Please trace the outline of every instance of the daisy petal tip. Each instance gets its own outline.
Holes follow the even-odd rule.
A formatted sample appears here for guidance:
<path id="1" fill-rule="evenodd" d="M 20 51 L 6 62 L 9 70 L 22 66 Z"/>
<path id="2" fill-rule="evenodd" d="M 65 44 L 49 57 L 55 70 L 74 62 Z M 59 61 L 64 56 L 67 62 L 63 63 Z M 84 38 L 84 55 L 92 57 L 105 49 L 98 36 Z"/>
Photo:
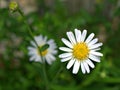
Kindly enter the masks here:
<path id="1" fill-rule="evenodd" d="M 35 47 L 32 47 L 28 46 L 27 49 L 30 50 Z"/>
<path id="2" fill-rule="evenodd" d="M 68 64 L 66 68 L 69 69 L 72 67 L 68 62 Z"/>
<path id="3" fill-rule="evenodd" d="M 32 57 L 31 59 L 30 57 L 29 61 L 33 61 Z"/>
<path id="4" fill-rule="evenodd" d="M 103 54 L 101 53 L 99 53 L 102 58 L 103 56 Z"/>
<path id="5" fill-rule="evenodd" d="M 89 74 L 90 73 L 90 69 L 87 73 Z"/>
<path id="6" fill-rule="evenodd" d="M 94 66 L 90 68 L 92 68 L 92 69 L 96 67 Z"/>
<path id="7" fill-rule="evenodd" d="M 78 73 L 73 71 L 72 73 L 75 75 Z"/>
<path id="8" fill-rule="evenodd" d="M 103 44 L 104 43 L 101 43 L 101 47 Z"/>
<path id="9" fill-rule="evenodd" d="M 93 36 L 95 36 L 95 34 L 93 33 L 90 34 Z"/>
<path id="10" fill-rule="evenodd" d="M 71 32 L 69 31 L 65 33 L 67 34 L 67 35 Z"/>
<path id="11" fill-rule="evenodd" d="M 81 72 L 84 74 L 85 74 L 85 72 Z"/>
<path id="12" fill-rule="evenodd" d="M 99 43 L 100 46 L 104 45 L 102 44 L 104 43 Z"/>
<path id="13" fill-rule="evenodd" d="M 70 67 L 68 66 L 65 68 L 70 69 Z"/>
<path id="14" fill-rule="evenodd" d="M 95 38 L 95 41 L 98 41 L 98 38 Z"/>
<path id="15" fill-rule="evenodd" d="M 61 50 L 61 47 L 59 47 L 59 50 Z"/>
<path id="16" fill-rule="evenodd" d="M 74 30 L 77 31 L 79 29 L 75 28 Z"/>
<path id="17" fill-rule="evenodd" d="M 86 74 L 86 71 L 82 71 L 83 74 Z"/>
<path id="18" fill-rule="evenodd" d="M 64 38 L 60 39 L 63 41 L 64 41 Z"/>
<path id="19" fill-rule="evenodd" d="M 102 61 L 100 60 L 97 62 L 100 63 Z"/>
<path id="20" fill-rule="evenodd" d="M 94 63 L 91 67 L 91 68 L 95 68 L 95 67 Z"/>
<path id="21" fill-rule="evenodd" d="M 78 69 L 77 71 L 75 70 L 72 71 L 73 74 L 77 74 L 78 73 Z"/>
<path id="22" fill-rule="evenodd" d="M 103 54 L 101 53 L 102 58 L 103 56 Z"/>
<path id="23" fill-rule="evenodd" d="M 102 61 L 100 59 L 97 61 L 95 62 L 99 63 Z"/>
<path id="24" fill-rule="evenodd" d="M 86 28 L 85 30 L 84 28 L 83 32 L 87 32 Z"/>
<path id="25" fill-rule="evenodd" d="M 61 55 L 57 56 L 60 58 L 61 58 Z"/>

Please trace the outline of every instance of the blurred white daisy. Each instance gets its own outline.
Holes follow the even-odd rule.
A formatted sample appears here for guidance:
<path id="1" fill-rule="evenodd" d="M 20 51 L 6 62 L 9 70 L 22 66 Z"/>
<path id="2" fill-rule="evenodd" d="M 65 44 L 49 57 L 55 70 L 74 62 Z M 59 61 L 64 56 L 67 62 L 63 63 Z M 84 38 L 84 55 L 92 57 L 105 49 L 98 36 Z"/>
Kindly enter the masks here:
<path id="1" fill-rule="evenodd" d="M 40 36 L 35 36 L 34 38 L 39 47 L 41 47 L 46 44 L 50 45 L 48 46 L 50 47 L 45 50 L 41 52 L 42 56 L 44 59 L 44 61 L 45 59 L 48 64 L 52 64 L 53 60 L 54 62 L 55 60 L 56 59 L 54 55 L 57 54 L 57 50 L 56 49 L 57 47 L 53 39 L 47 40 L 47 37 L 43 37 L 42 35 L 38 35 Z M 41 59 L 41 56 L 38 49 L 36 45 L 33 41 L 31 41 L 31 45 L 33 45 L 28 47 L 29 52 L 28 53 L 30 57 L 30 61 L 34 61 L 43 63 Z"/>
<path id="2" fill-rule="evenodd" d="M 67 32 L 67 36 L 69 40 L 68 40 L 64 38 L 62 38 L 63 43 L 68 47 L 60 47 L 59 49 L 65 52 L 65 53 L 59 55 L 60 59 L 61 57 L 61 62 L 69 61 L 67 65 L 67 69 L 70 69 L 73 65 L 73 74 L 77 74 L 80 67 L 81 67 L 82 72 L 83 74 L 88 73 L 90 73 L 90 67 L 93 68 L 95 67 L 92 61 L 99 62 L 100 62 L 100 56 L 103 56 L 103 54 L 97 51 L 100 50 L 100 46 L 102 46 L 102 43 L 98 43 L 98 38 L 93 39 L 94 35 L 94 33 L 91 33 L 86 39 L 87 30 L 83 30 L 83 32 L 79 31 L 81 30 L 76 29 L 74 30 L 75 34 L 75 35 L 71 32 Z"/>

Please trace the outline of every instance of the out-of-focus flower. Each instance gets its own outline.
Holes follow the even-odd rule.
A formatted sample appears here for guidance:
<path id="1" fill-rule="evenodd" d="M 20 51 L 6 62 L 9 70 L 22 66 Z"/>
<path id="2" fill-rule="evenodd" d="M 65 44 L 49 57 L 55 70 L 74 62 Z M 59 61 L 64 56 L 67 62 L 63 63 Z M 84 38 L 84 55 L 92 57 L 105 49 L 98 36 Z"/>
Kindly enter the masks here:
<path id="1" fill-rule="evenodd" d="M 18 10 L 18 6 L 17 2 L 13 1 L 11 1 L 9 5 L 9 8 L 11 12 L 14 12 Z"/>
<path id="2" fill-rule="evenodd" d="M 53 39 L 47 40 L 47 37 L 44 37 L 41 35 L 37 36 L 34 37 L 34 38 L 36 42 L 40 48 L 45 45 L 47 44 L 50 46 L 48 48 L 43 51 L 41 51 L 41 55 L 39 49 L 38 48 L 34 42 L 32 40 L 31 43 L 33 45 L 28 47 L 29 52 L 28 53 L 30 57 L 30 61 L 34 61 L 43 63 L 42 59 L 40 58 L 43 57 L 44 59 L 44 61 L 45 59 L 48 64 L 52 64 L 52 62 L 56 60 L 55 56 L 53 55 L 57 54 L 57 50 L 56 49 L 57 47 Z"/>
<path id="3" fill-rule="evenodd" d="M 94 35 L 94 33 L 91 33 L 86 39 L 87 30 L 83 30 L 83 32 L 79 31 L 81 30 L 75 29 L 74 32 L 75 30 L 75 35 L 71 32 L 67 32 L 67 36 L 69 40 L 68 40 L 64 38 L 62 38 L 63 43 L 68 47 L 60 47 L 59 49 L 63 51 L 65 51 L 65 53 L 59 55 L 60 59 L 61 57 L 61 62 L 69 61 L 69 63 L 67 65 L 67 69 L 70 69 L 73 65 L 73 74 L 77 74 L 79 70 L 80 66 L 83 74 L 87 73 L 85 72 L 90 73 L 90 67 L 93 68 L 95 67 L 92 61 L 99 62 L 100 62 L 100 56 L 103 56 L 103 54 L 97 51 L 100 50 L 100 46 L 104 45 L 102 43 L 98 43 L 98 38 L 93 39 Z"/>

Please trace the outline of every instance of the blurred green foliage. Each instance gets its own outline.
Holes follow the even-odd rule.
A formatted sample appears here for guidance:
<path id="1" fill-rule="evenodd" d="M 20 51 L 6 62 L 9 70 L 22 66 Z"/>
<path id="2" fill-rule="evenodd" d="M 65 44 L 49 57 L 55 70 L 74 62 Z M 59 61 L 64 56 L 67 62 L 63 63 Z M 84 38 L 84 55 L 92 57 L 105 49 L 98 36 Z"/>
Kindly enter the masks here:
<path id="1" fill-rule="evenodd" d="M 41 34 L 46 35 L 50 38 L 54 38 L 58 46 L 64 45 L 61 42 L 61 37 L 65 37 L 66 31 L 73 31 L 75 27 L 76 28 L 81 29 L 79 30 L 87 29 L 89 33 L 94 32 L 100 39 L 104 44 L 102 48 L 102 52 L 104 55 L 101 60 L 101 63 L 94 63 L 96 64 L 96 68 L 92 70 L 90 74 L 83 75 L 80 70 L 77 75 L 73 75 L 70 70 L 66 70 L 66 64 L 68 63 L 61 63 L 59 57 L 51 66 L 47 65 L 47 74 L 49 78 L 50 82 L 51 90 L 120 90 L 120 69 L 119 71 L 120 65 L 120 57 L 119 53 L 120 49 L 119 44 L 120 46 L 120 8 L 115 8 L 111 17 L 106 16 L 103 12 L 104 10 L 104 3 L 100 3 L 95 6 L 95 10 L 92 14 L 83 9 L 80 9 L 80 11 L 73 14 L 70 14 L 62 3 L 58 2 L 56 2 L 54 11 L 49 11 L 51 10 L 43 5 L 44 9 L 44 13 L 36 12 L 26 15 L 26 17 L 32 29 L 33 29 L 34 35 L 37 35 Z M 27 47 L 28 47 L 30 43 L 28 42 L 31 40 L 27 31 L 27 26 L 25 25 L 24 24 L 22 19 L 20 15 L 16 13 L 15 14 L 11 14 L 7 8 L 2 8 L 4 9 L 0 9 L 0 64 L 0 90 L 44 90 L 44 83 L 45 83 L 42 75 L 41 64 L 36 62 L 30 62 L 27 53 Z M 112 6 L 116 5 L 117 0 L 111 0 L 109 1 L 108 1 Z M 58 71 L 61 73 L 57 73 Z"/>

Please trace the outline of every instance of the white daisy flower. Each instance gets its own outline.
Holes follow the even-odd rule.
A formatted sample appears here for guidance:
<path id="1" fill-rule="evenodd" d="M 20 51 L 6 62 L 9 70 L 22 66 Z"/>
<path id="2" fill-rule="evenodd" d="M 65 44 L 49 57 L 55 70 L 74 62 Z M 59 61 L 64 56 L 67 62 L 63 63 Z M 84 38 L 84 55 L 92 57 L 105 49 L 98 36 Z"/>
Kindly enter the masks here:
<path id="1" fill-rule="evenodd" d="M 103 56 L 103 54 L 97 51 L 100 50 L 100 46 L 104 45 L 102 43 L 98 43 L 98 38 L 93 39 L 94 35 L 94 33 L 91 33 L 86 39 L 87 30 L 83 30 L 83 32 L 79 31 L 81 30 L 76 29 L 74 30 L 75 34 L 75 35 L 71 32 L 67 32 L 67 36 L 69 40 L 68 40 L 64 38 L 62 38 L 63 43 L 68 47 L 60 47 L 59 49 L 65 52 L 65 53 L 59 55 L 60 59 L 61 57 L 61 62 L 64 62 L 69 61 L 67 65 L 67 69 L 70 69 L 73 65 L 73 70 L 72 72 L 73 74 L 77 74 L 80 67 L 81 67 L 82 72 L 83 74 L 88 73 L 90 73 L 90 67 L 93 68 L 95 67 L 92 61 L 99 62 L 100 62 L 100 56 Z"/>
<path id="2" fill-rule="evenodd" d="M 42 56 L 44 59 L 44 61 L 45 59 L 48 64 L 52 64 L 53 60 L 54 62 L 55 60 L 56 59 L 54 55 L 57 54 L 57 50 L 56 49 L 57 47 L 53 39 L 47 40 L 47 37 L 44 37 L 41 35 L 37 36 L 34 37 L 34 38 L 39 47 L 41 47 L 46 44 L 50 45 L 48 46 L 50 47 L 45 50 L 41 52 Z M 33 41 L 31 41 L 31 45 L 33 45 L 28 47 L 29 52 L 28 53 L 30 57 L 30 61 L 32 61 L 41 62 L 42 64 L 41 56 L 38 49 L 36 45 Z"/>

